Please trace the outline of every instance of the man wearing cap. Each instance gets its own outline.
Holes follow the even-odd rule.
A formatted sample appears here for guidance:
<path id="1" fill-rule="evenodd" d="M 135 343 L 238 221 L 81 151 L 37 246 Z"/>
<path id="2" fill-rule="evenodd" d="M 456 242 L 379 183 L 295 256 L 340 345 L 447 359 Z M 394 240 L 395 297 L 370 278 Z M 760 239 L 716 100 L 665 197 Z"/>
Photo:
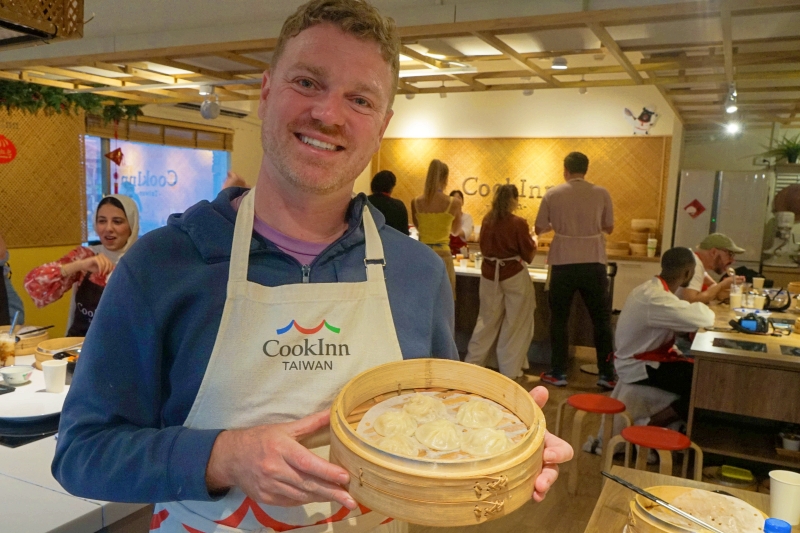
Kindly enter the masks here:
<path id="1" fill-rule="evenodd" d="M 691 303 L 698 302 L 709 304 L 712 300 L 724 297 L 734 278 L 729 276 L 717 283 L 707 274 L 709 270 L 721 275 L 725 273 L 727 269 L 734 261 L 736 255 L 744 252 L 745 250 L 737 246 L 730 237 L 720 233 L 713 233 L 703 239 L 694 253 L 695 257 L 695 272 L 688 286 L 679 291 L 679 297 Z"/>

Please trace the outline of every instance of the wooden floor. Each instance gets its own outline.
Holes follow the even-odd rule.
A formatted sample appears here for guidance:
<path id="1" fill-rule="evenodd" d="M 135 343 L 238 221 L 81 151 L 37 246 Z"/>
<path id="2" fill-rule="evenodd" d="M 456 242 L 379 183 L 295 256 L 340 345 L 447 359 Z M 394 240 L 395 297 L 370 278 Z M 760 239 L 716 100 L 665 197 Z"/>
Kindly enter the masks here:
<path id="1" fill-rule="evenodd" d="M 505 517 L 477 526 L 446 528 L 439 528 L 411 525 L 408 533 L 505 533 L 536 532 L 559 533 L 583 533 L 601 492 L 601 457 L 576 450 L 576 457 L 580 454 L 578 493 L 574 496 L 568 496 L 566 478 L 568 469 L 575 467 L 576 459 L 562 466 L 559 479 L 542 503 L 530 502 L 517 511 Z M 548 386 L 550 399 L 544 409 L 548 429 L 555 429 L 556 407 L 561 401 L 574 393 L 601 392 L 595 385 L 597 377 L 579 371 L 580 364 L 596 363 L 594 349 L 579 348 L 568 372 L 569 386 L 562 388 Z M 599 417 L 586 416 L 584 441 L 589 433 L 596 435 L 599 428 Z M 571 428 L 572 410 L 567 407 L 563 427 Z M 537 376 L 548 368 L 542 367 L 529 370 L 530 376 Z"/>

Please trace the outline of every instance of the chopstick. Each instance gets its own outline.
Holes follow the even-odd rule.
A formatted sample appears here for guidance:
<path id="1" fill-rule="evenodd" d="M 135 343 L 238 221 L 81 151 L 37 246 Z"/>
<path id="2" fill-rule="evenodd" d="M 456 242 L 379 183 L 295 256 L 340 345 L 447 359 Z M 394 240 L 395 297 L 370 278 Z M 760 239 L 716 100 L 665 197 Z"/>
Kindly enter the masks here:
<path id="1" fill-rule="evenodd" d="M 18 333 L 18 336 L 24 336 L 29 335 L 33 333 L 37 333 L 54 327 L 54 325 L 50 325 L 48 326 L 42 327 L 27 331 Z"/>
<path id="2" fill-rule="evenodd" d="M 648 499 L 693 522 L 715 533 L 725 533 L 714 527 L 670 504 L 664 501 L 652 494 L 634 485 L 623 479 L 604 471 L 600 471 L 602 475 L 618 483 Z"/>

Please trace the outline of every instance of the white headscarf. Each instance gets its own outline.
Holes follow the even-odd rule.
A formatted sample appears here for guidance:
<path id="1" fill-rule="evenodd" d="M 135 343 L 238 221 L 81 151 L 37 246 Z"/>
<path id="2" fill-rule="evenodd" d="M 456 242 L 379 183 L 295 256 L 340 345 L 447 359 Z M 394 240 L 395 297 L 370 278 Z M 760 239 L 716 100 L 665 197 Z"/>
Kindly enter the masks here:
<path id="1" fill-rule="evenodd" d="M 138 208 L 134 200 L 128 196 L 119 194 L 114 194 L 104 197 L 107 198 L 112 197 L 121 203 L 131 230 L 131 233 L 124 247 L 117 251 L 112 251 L 105 248 L 102 244 L 90 247 L 96 252 L 105 255 L 116 264 L 124 254 L 138 238 L 139 226 L 139 213 Z M 95 213 L 95 221 L 97 215 Z"/>

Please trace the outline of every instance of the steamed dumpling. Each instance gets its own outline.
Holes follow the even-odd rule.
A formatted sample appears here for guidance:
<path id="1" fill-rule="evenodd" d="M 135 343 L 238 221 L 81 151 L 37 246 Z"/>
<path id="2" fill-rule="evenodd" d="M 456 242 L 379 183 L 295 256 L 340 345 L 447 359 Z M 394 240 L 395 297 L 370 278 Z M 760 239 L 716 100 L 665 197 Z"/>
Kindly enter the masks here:
<path id="1" fill-rule="evenodd" d="M 512 443 L 503 430 L 487 428 L 472 430 L 462 437 L 461 450 L 474 456 L 483 456 L 492 455 L 503 452 L 510 447 Z"/>
<path id="2" fill-rule="evenodd" d="M 465 427 L 474 428 L 493 428 L 497 426 L 503 418 L 503 413 L 497 406 L 485 401 L 476 399 L 472 399 L 460 407 L 457 414 L 457 422 Z"/>
<path id="3" fill-rule="evenodd" d="M 414 457 L 418 456 L 419 447 L 416 441 L 411 437 L 402 434 L 398 434 L 390 437 L 385 437 L 378 442 L 377 447 L 380 449 L 393 454 Z"/>
<path id="4" fill-rule="evenodd" d="M 423 424 L 418 427 L 415 433 L 416 438 L 425 446 L 431 449 L 439 451 L 446 451 L 455 450 L 459 448 L 461 444 L 461 434 L 455 423 L 442 419 Z"/>
<path id="5" fill-rule="evenodd" d="M 420 424 L 424 424 L 446 416 L 446 408 L 444 404 L 440 399 L 427 395 L 417 393 L 410 398 L 403 406 L 403 410 L 410 415 Z"/>
<path id="6" fill-rule="evenodd" d="M 404 411 L 387 411 L 376 418 L 374 425 L 375 431 L 382 436 L 387 437 L 391 437 L 395 435 L 405 435 L 409 437 L 413 435 L 418 425 L 414 418 Z"/>

